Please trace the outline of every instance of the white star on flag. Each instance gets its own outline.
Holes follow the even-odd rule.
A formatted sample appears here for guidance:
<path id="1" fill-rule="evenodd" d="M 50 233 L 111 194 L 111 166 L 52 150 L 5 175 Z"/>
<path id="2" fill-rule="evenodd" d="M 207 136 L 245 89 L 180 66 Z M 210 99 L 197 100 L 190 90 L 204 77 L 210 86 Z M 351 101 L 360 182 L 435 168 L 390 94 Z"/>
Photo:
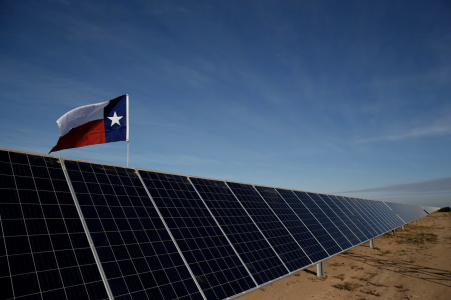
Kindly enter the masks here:
<path id="1" fill-rule="evenodd" d="M 115 110 L 113 117 L 107 117 L 112 121 L 111 126 L 113 126 L 115 124 L 119 124 L 117 125 L 121 126 L 120 122 L 118 121 L 124 117 L 122 116 L 120 116 L 118 117 Z"/>

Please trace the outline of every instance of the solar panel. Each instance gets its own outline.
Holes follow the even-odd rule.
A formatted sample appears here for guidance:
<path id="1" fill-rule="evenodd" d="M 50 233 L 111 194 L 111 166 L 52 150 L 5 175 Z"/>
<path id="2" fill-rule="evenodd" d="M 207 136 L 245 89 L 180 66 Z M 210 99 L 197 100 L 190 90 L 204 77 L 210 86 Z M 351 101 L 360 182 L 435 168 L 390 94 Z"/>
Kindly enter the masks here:
<path id="1" fill-rule="evenodd" d="M 232 247 L 187 177 L 183 176 L 153 172 L 139 171 L 149 192 L 177 243 L 190 268 L 194 274 L 207 299 L 223 299 L 243 292 L 257 286 L 251 276 Z"/>
<path id="2" fill-rule="evenodd" d="M 334 255 L 404 224 L 423 217 L 439 208 L 302 192 L 192 177 L 120 167 L 0 150 L 0 299 L 11 300 L 52 299 L 106 299 L 217 300 L 235 297 Z"/>
<path id="3" fill-rule="evenodd" d="M 59 161 L 55 158 L 31 155 L 14 152 L 0 151 L 0 211 L 1 215 L 0 262 L 0 299 L 108 299 L 105 286 L 102 280 L 86 235 Z"/>
<path id="4" fill-rule="evenodd" d="M 332 237 L 323 226 L 317 219 L 299 199 L 292 190 L 277 189 L 278 192 L 289 206 L 299 218 L 303 221 L 305 225 L 309 230 L 315 237 L 324 248 L 330 256 L 343 250 Z"/>
<path id="5" fill-rule="evenodd" d="M 355 198 L 349 198 L 354 204 L 356 208 L 360 210 L 360 212 L 366 216 L 366 218 L 367 222 L 371 224 L 371 222 L 373 226 L 372 228 L 377 232 L 377 236 L 383 233 L 378 221 L 375 217 L 373 213 L 370 211 L 368 211 L 368 207 L 359 199 Z"/>
<path id="6" fill-rule="evenodd" d="M 429 214 L 430 214 L 440 209 L 440 207 L 436 207 L 424 206 L 420 206 Z"/>
<path id="7" fill-rule="evenodd" d="M 265 202 L 252 185 L 227 182 L 227 184 L 246 210 L 266 238 L 275 250 L 290 271 L 294 271 L 311 264 L 311 261 L 302 250 L 292 236 Z"/>
<path id="8" fill-rule="evenodd" d="M 134 169 L 87 163 L 65 160 L 64 162 L 81 209 L 110 287 L 115 299 L 172 299 L 197 300 L 203 298 L 190 273 L 146 192 L 139 178 Z"/>
<path id="9" fill-rule="evenodd" d="M 312 193 L 307 193 L 315 202 L 327 215 L 330 219 L 339 229 L 354 246 L 359 244 L 361 243 L 359 239 L 357 237 L 348 227 L 335 211 L 335 210 L 330 207 L 320 196 L 320 195 Z"/>
<path id="10" fill-rule="evenodd" d="M 382 201 L 378 201 L 380 202 L 380 206 L 384 208 L 383 209 L 387 211 L 387 214 L 390 214 L 394 220 L 394 221 L 397 225 L 399 227 L 403 225 L 404 225 L 404 221 L 388 206 L 383 202 Z"/>
<path id="11" fill-rule="evenodd" d="M 360 219 L 361 223 L 365 225 L 371 237 L 374 237 L 378 235 L 378 233 L 374 228 L 375 225 L 372 222 L 367 216 L 365 212 L 359 208 L 352 198 L 344 197 L 339 197 L 344 201 L 342 202 L 347 203 L 349 209 L 354 211 L 355 215 L 359 216 L 358 218 Z"/>
<path id="12" fill-rule="evenodd" d="M 340 230 L 338 227 L 312 198 L 305 192 L 293 191 L 296 196 L 306 207 L 315 217 L 322 225 L 333 238 L 342 249 L 343 250 L 350 248 L 352 245 L 346 237 Z M 295 202 L 290 202 L 291 205 Z"/>
<path id="13" fill-rule="evenodd" d="M 388 225 L 389 230 L 391 230 L 401 226 L 403 224 L 397 224 L 393 218 L 394 215 L 388 213 L 387 208 L 385 205 L 383 205 L 384 207 L 381 206 L 382 203 L 380 201 L 368 200 L 371 204 L 372 205 L 378 209 L 385 219 Z"/>
<path id="14" fill-rule="evenodd" d="M 291 234 L 313 263 L 327 258 L 329 255 L 319 243 L 315 236 L 308 229 L 300 218 L 294 212 L 276 190 L 277 189 L 260 186 L 255 186 L 256 189 L 279 219 Z"/>
<path id="15" fill-rule="evenodd" d="M 346 207 L 348 216 L 352 215 L 352 219 L 354 222 L 365 235 L 367 239 L 371 239 L 373 237 L 378 235 L 376 233 L 366 221 L 356 210 L 344 197 L 339 196 L 335 196 L 335 199 L 341 203 L 342 205 Z"/>
<path id="16" fill-rule="evenodd" d="M 419 206 L 406 204 L 388 202 L 384 202 L 398 215 L 400 216 L 405 223 L 409 223 L 411 222 L 427 215 Z"/>
<path id="17" fill-rule="evenodd" d="M 228 187 L 223 181 L 210 180 L 191 177 L 190 180 L 201 196 L 233 245 L 256 281 L 260 285 L 278 278 L 288 273 L 284 265 L 271 246 L 257 227 Z"/>
<path id="18" fill-rule="evenodd" d="M 376 220 L 377 221 L 382 233 L 387 232 L 391 229 L 387 222 L 389 221 L 386 219 L 374 205 L 372 205 L 372 203 L 365 199 L 361 199 L 362 204 L 366 206 L 367 208 L 372 214 Z"/>
<path id="19" fill-rule="evenodd" d="M 335 210 L 346 224 L 356 235 L 360 240 L 361 242 L 365 241 L 369 239 L 370 238 L 365 235 L 365 229 L 360 223 L 354 215 L 347 209 L 345 205 L 338 200 L 335 196 L 329 195 L 324 195 L 323 198 L 329 198 L 331 202 L 329 202 L 332 208 L 334 204 L 335 206 Z"/>

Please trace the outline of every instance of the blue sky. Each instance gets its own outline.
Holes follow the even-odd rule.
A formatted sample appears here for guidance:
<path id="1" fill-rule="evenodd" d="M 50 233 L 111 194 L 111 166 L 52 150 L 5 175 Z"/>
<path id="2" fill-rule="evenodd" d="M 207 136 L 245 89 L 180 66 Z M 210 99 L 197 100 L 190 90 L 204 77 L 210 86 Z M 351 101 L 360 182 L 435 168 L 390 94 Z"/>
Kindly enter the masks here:
<path id="1" fill-rule="evenodd" d="M 57 143 L 58 135 L 57 118 L 77 106 L 106 101 L 126 93 L 130 94 L 130 152 L 131 166 L 177 173 L 319 192 L 337 193 L 346 191 L 352 196 L 437 206 L 451 205 L 451 8 L 449 1 L 211 1 L 0 1 L 0 87 L 1 117 L 0 147 L 46 154 Z M 126 142 L 56 152 L 60 156 L 121 165 L 126 165 Z"/>

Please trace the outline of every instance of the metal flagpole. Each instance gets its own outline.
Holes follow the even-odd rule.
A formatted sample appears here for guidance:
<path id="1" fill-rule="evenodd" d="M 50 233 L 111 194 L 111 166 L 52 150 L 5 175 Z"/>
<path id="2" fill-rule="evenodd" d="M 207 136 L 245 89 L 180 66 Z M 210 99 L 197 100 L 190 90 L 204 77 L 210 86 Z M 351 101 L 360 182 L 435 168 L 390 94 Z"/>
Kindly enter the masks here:
<path id="1" fill-rule="evenodd" d="M 126 135 L 127 145 L 127 168 L 129 165 L 129 96 L 130 95 L 126 94 L 126 108 L 127 126 L 127 131 Z"/>

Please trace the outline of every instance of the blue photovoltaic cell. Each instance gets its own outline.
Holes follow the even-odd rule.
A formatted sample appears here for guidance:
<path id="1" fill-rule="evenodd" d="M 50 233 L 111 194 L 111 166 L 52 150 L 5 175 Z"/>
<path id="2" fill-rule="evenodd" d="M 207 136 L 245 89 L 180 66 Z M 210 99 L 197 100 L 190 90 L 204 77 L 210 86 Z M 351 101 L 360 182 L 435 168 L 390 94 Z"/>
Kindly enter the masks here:
<path id="1" fill-rule="evenodd" d="M 252 185 L 227 182 L 228 185 L 244 207 L 258 227 L 281 258 L 290 271 L 294 271 L 311 264 L 310 260 L 305 254 L 288 231 L 278 219 L 254 188 Z"/>
<path id="2" fill-rule="evenodd" d="M 374 207 L 374 209 L 378 211 L 379 214 L 383 220 L 385 232 L 389 231 L 397 227 L 395 224 L 393 224 L 391 219 L 385 213 L 377 204 L 376 201 L 368 200 L 366 200 L 369 205 L 373 207 Z"/>
<path id="3" fill-rule="evenodd" d="M 134 169 L 87 163 L 65 160 L 64 162 L 93 241 L 113 295 L 115 299 L 162 299 L 199 300 L 203 298 L 157 212 Z"/>
<path id="4" fill-rule="evenodd" d="M 322 194 L 318 194 L 329 206 L 338 216 L 346 225 L 357 238 L 360 242 L 362 242 L 366 240 L 366 238 L 363 234 L 355 225 L 350 219 L 332 199 L 327 195 Z"/>
<path id="5" fill-rule="evenodd" d="M 405 224 L 404 223 L 389 207 L 382 202 L 380 201 L 375 201 L 379 206 L 386 214 L 392 221 L 396 228 L 401 226 Z"/>
<path id="6" fill-rule="evenodd" d="M 291 190 L 277 189 L 277 190 L 282 197 L 295 213 L 303 222 L 310 231 L 324 248 L 330 256 L 340 252 L 343 250 L 332 237 L 323 226 L 308 209 Z M 336 232 L 338 230 L 335 228 Z"/>
<path id="7" fill-rule="evenodd" d="M 382 207 L 380 204 L 384 204 L 382 202 L 378 201 L 369 200 L 369 201 L 372 206 L 376 207 L 386 220 L 388 226 L 390 230 L 394 229 L 398 227 L 399 227 L 396 223 L 393 218 L 393 214 L 389 214 L 388 211 L 389 211 L 387 206 L 383 205 Z"/>
<path id="8" fill-rule="evenodd" d="M 351 243 L 352 245 L 356 245 L 361 244 L 359 240 L 351 231 L 341 219 L 327 203 L 317 194 L 311 193 L 307 193 L 324 212 L 346 237 Z"/>
<path id="9" fill-rule="evenodd" d="M 171 232 L 203 291 L 207 299 L 224 299 L 256 287 L 249 273 L 222 232 L 202 200 L 187 177 L 175 175 L 153 172 L 139 171 L 144 182 Z"/>
<path id="10" fill-rule="evenodd" d="M 260 231 L 224 182 L 190 177 L 191 181 L 205 202 L 236 250 L 259 285 L 266 283 L 287 274 L 288 273 L 282 262 Z"/>
<path id="11" fill-rule="evenodd" d="M 338 227 L 328 216 L 321 208 L 306 192 L 294 191 L 293 192 L 297 197 L 309 210 L 324 227 L 342 249 L 343 250 L 350 248 L 352 245 Z M 325 205 L 324 202 L 320 204 Z"/>
<path id="12" fill-rule="evenodd" d="M 378 225 L 380 235 L 388 231 L 385 227 L 383 223 L 383 221 L 377 210 L 371 206 L 370 206 L 368 202 L 367 202 L 363 199 L 357 199 L 361 206 L 368 211 L 369 215 L 373 218 L 374 222 Z"/>
<path id="13" fill-rule="evenodd" d="M 374 229 L 377 233 L 377 235 L 379 235 L 383 233 L 380 227 L 380 225 L 378 221 L 375 218 L 374 214 L 367 210 L 369 209 L 362 203 L 364 202 L 359 199 L 355 198 L 349 198 L 361 212 L 365 214 L 368 222 L 373 224 L 373 231 Z"/>
<path id="14" fill-rule="evenodd" d="M 362 233 L 364 238 L 364 239 L 360 241 L 365 241 L 371 239 L 371 234 L 368 230 L 365 223 L 362 223 L 362 222 L 359 215 L 355 213 L 355 212 L 344 200 L 337 196 L 329 196 L 336 205 L 340 207 L 343 212 L 352 222 Z"/>
<path id="15" fill-rule="evenodd" d="M 366 229 L 370 238 L 372 238 L 378 235 L 378 234 L 374 229 L 374 224 L 371 223 L 366 216 L 363 211 L 360 210 L 353 201 L 348 198 L 344 197 L 338 197 L 354 214 L 360 221 Z"/>
<path id="16" fill-rule="evenodd" d="M 429 207 L 296 191 L 147 171 L 60 159 L 55 157 L 0 150 L 0 300 L 54 300 L 107 299 L 110 289 L 114 300 L 146 299 L 151 300 L 218 300 L 238 296 L 255 288 L 322 260 L 405 224 L 426 216 Z M 100 273 L 105 274 L 106 286 Z"/>
<path id="17" fill-rule="evenodd" d="M 380 226 L 382 230 L 384 233 L 389 231 L 392 229 L 390 225 L 389 224 L 388 220 L 376 206 L 372 204 L 369 200 L 363 199 L 364 203 L 371 209 L 372 209 L 377 219 L 380 223 Z"/>
<path id="18" fill-rule="evenodd" d="M 405 222 L 405 223 L 409 223 L 414 220 L 415 220 L 415 218 L 412 212 L 407 205 L 403 204 L 387 202 L 384 202 Z"/>
<path id="19" fill-rule="evenodd" d="M 313 263 L 324 259 L 329 256 L 327 252 L 323 248 L 304 224 L 285 201 L 274 188 L 258 186 L 254 186 L 281 221 L 298 243 Z"/>
<path id="20" fill-rule="evenodd" d="M 56 158 L 32 155 L 14 152 L 0 151 L 0 288 L 0 299 L 74 299 L 107 299 L 108 295 L 97 266 L 74 201 L 72 197 L 60 163 Z"/>

